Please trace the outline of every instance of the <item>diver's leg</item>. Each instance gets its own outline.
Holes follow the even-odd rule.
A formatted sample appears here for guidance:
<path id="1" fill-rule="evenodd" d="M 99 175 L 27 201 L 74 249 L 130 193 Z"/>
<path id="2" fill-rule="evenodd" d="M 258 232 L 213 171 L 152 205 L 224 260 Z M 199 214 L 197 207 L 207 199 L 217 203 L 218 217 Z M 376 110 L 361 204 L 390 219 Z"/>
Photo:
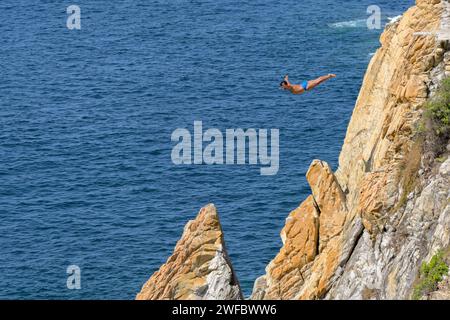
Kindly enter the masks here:
<path id="1" fill-rule="evenodd" d="M 314 80 L 308 81 L 308 90 L 310 90 L 316 87 L 322 83 L 332 78 L 336 77 L 336 75 L 334 74 L 329 74 L 325 76 L 322 76 Z"/>

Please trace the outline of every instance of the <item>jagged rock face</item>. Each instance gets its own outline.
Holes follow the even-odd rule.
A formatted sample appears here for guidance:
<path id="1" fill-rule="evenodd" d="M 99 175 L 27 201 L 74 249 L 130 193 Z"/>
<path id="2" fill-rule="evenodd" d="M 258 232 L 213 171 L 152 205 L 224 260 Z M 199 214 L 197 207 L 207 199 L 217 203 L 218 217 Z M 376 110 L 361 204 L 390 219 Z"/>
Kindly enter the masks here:
<path id="1" fill-rule="evenodd" d="M 450 227 L 450 158 L 441 165 L 438 172 L 425 181 L 423 190 L 411 193 L 405 207 L 392 213 L 385 224 L 386 228 L 384 232 L 377 234 L 374 239 L 366 229 L 363 234 L 346 266 L 340 271 L 342 275 L 337 280 L 327 295 L 327 299 L 408 299 L 417 276 L 422 261 L 428 261 L 440 249 L 445 248 L 449 245 Z"/>
<path id="2" fill-rule="evenodd" d="M 290 213 L 286 221 L 286 225 L 282 231 L 282 239 L 286 239 L 283 247 L 280 252 L 270 264 L 267 268 L 270 278 L 276 285 L 269 284 L 268 292 L 264 292 L 266 284 L 264 278 L 259 279 L 255 284 L 254 299 L 262 299 L 264 296 L 268 299 L 287 299 L 293 295 L 299 290 L 299 286 L 304 282 L 300 270 L 314 259 L 317 254 L 319 245 L 318 241 L 319 231 L 319 217 L 317 204 L 314 201 L 311 195 L 307 200 L 302 203 L 299 208 Z M 260 296 L 255 297 L 260 288 L 263 290 Z"/>
<path id="3" fill-rule="evenodd" d="M 423 174 L 417 187 L 408 197 L 403 205 L 399 205 L 404 187 L 402 183 L 403 166 L 413 147 L 414 129 L 421 117 L 424 104 L 446 74 L 450 60 L 450 44 L 433 35 L 421 35 L 416 33 L 428 32 L 438 34 L 447 15 L 447 2 L 438 0 L 417 0 L 416 5 L 407 11 L 400 20 L 387 26 L 381 38 L 381 46 L 370 63 L 352 116 L 339 160 L 339 167 L 334 175 L 326 163 L 315 160 L 306 175 L 313 194 L 290 215 L 282 232 L 283 246 L 279 253 L 266 269 L 266 274 L 256 281 L 252 299 L 403 299 L 408 298 L 421 261 L 440 248 L 448 245 L 450 224 L 449 215 L 450 182 L 447 175 L 448 160 L 436 171 Z"/>
<path id="4" fill-rule="evenodd" d="M 164 265 L 146 282 L 137 296 L 136 300 L 238 300 L 242 299 L 241 289 L 233 271 L 229 258 L 226 252 L 222 230 L 216 208 L 212 204 L 201 209 L 195 220 L 191 221 L 185 226 L 183 234 L 176 246 L 173 253 Z"/>

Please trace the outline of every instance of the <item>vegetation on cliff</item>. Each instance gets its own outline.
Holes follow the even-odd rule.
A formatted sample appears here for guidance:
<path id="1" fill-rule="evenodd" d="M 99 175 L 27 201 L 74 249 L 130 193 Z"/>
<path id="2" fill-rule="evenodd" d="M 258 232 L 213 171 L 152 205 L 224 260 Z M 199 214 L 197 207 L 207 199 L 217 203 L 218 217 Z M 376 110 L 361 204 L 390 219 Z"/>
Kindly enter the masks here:
<path id="1" fill-rule="evenodd" d="M 427 103 L 426 108 L 425 117 L 429 122 L 434 133 L 439 140 L 445 142 L 450 138 L 450 78 L 446 78 L 442 83 L 436 95 Z"/>
<path id="2" fill-rule="evenodd" d="M 425 106 L 424 118 L 419 127 L 419 133 L 415 145 L 415 149 L 413 146 L 412 154 L 417 153 L 418 150 L 423 149 L 422 152 L 432 152 L 433 157 L 439 162 L 443 158 L 442 154 L 446 152 L 446 147 L 450 138 L 450 78 L 446 78 L 442 82 L 434 97 L 429 100 Z M 445 260 L 445 255 L 443 251 L 439 251 L 432 258 L 429 263 L 424 262 L 421 267 L 418 282 L 414 288 L 412 298 L 416 300 L 421 298 L 429 294 L 437 288 L 438 283 L 442 281 L 444 276 L 448 274 L 449 268 Z M 408 188 L 410 192 L 414 188 L 415 182 L 416 172 L 410 172 L 407 187 L 405 187 L 405 193 Z M 418 162 L 413 160 L 411 165 L 418 169 L 420 166 L 420 161 Z"/>
<path id="3" fill-rule="evenodd" d="M 442 82 L 437 93 L 425 105 L 424 117 L 420 123 L 412 146 L 403 164 L 402 164 L 400 173 L 402 178 L 403 191 L 395 210 L 405 205 L 409 194 L 413 191 L 417 185 L 422 156 L 425 154 L 430 153 L 432 161 L 436 160 L 442 162 L 442 154 L 446 151 L 446 147 L 450 137 L 450 78 L 446 78 Z"/>
<path id="4" fill-rule="evenodd" d="M 438 251 L 432 258 L 429 263 L 424 262 L 421 267 L 420 272 L 419 280 L 414 289 L 412 298 L 416 300 L 421 299 L 422 297 L 427 295 L 436 289 L 439 282 L 443 280 L 443 276 L 448 274 L 449 269 L 444 259 L 444 255 L 443 251 Z"/>

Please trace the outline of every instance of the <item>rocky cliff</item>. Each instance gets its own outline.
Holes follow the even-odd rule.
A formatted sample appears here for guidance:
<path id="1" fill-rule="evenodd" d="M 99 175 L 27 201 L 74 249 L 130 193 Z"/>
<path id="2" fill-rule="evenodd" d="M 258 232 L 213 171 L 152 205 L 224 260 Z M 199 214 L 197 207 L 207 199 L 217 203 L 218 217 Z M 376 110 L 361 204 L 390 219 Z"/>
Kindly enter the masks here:
<path id="1" fill-rule="evenodd" d="M 279 253 L 266 268 L 266 274 L 256 281 L 252 299 L 404 299 L 409 298 L 422 261 L 430 258 L 436 251 L 449 245 L 450 213 L 450 159 L 441 164 L 434 162 L 434 154 L 424 153 L 425 148 L 417 142 L 417 130 L 423 115 L 424 105 L 450 70 L 450 47 L 445 37 L 450 35 L 443 27 L 447 19 L 448 2 L 437 0 L 418 0 L 416 5 L 407 11 L 401 19 L 387 26 L 381 37 L 381 47 L 370 62 L 348 129 L 339 159 L 339 168 L 335 173 L 322 161 L 314 161 L 306 175 L 313 193 L 288 218 L 281 235 L 284 244 Z"/>
<path id="2" fill-rule="evenodd" d="M 423 123 L 424 106 L 436 93 L 441 82 L 450 75 L 450 2 L 442 0 L 417 0 L 416 5 L 408 10 L 400 19 L 388 25 L 381 37 L 381 47 L 370 62 L 347 132 L 339 159 L 339 167 L 335 173 L 326 162 L 314 159 L 306 175 L 312 193 L 300 206 L 289 214 L 281 234 L 283 245 L 279 252 L 266 268 L 266 273 L 255 281 L 252 299 L 408 299 L 417 281 L 421 263 L 429 260 L 439 250 L 448 248 L 450 241 L 450 163 L 446 149 L 440 147 L 439 160 L 434 140 L 425 134 L 418 134 Z M 240 298 L 241 294 L 225 252 L 220 226 L 214 210 L 211 206 L 203 209 L 195 222 L 189 224 L 172 257 L 144 286 L 138 298 L 151 299 L 168 298 L 173 299 Z M 205 211 L 209 211 L 213 222 L 204 219 Z M 218 260 L 221 272 L 217 272 L 213 262 Z M 190 244 L 195 237 L 199 244 Z"/>
<path id="3" fill-rule="evenodd" d="M 228 257 L 224 242 L 222 230 L 216 208 L 212 204 L 201 209 L 195 220 L 191 221 L 185 226 L 183 234 L 176 246 L 172 255 L 162 267 L 146 282 L 137 296 L 136 300 L 237 300 L 242 299 L 242 294 Z"/>

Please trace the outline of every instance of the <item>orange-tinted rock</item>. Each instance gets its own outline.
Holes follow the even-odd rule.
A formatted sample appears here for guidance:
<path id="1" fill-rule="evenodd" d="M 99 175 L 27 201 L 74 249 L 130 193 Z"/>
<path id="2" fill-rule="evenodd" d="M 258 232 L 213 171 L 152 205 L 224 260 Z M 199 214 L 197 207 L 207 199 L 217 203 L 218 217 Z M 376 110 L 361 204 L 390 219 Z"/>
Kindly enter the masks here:
<path id="1" fill-rule="evenodd" d="M 228 257 L 225 247 L 222 230 L 216 208 L 212 204 L 201 209 L 195 220 L 191 221 L 185 226 L 183 234 L 176 246 L 173 253 L 159 270 L 155 272 L 142 288 L 136 299 L 141 300 L 229 300 L 242 299 L 242 294 Z"/>
<path id="2" fill-rule="evenodd" d="M 326 162 L 315 160 L 311 165 L 307 173 L 307 180 L 311 187 L 314 199 L 317 204 L 320 211 L 320 229 L 319 236 L 321 249 L 326 246 L 329 240 L 339 235 L 345 222 L 347 209 L 345 196 L 340 187 L 330 167 Z"/>
<path id="3" fill-rule="evenodd" d="M 289 293 L 294 294 L 297 283 L 292 282 L 302 282 L 301 268 L 313 260 L 317 253 L 318 245 L 318 222 L 319 216 L 312 196 L 310 196 L 296 210 L 292 211 L 286 221 L 286 225 L 282 231 L 282 238 L 286 239 L 285 243 L 279 253 L 267 268 L 270 281 L 265 299 L 282 299 L 289 298 Z"/>
<path id="4" fill-rule="evenodd" d="M 345 196 L 337 182 L 335 177 L 327 163 L 320 161 L 313 161 L 307 174 L 307 178 L 312 190 L 313 195 L 308 197 L 300 206 L 290 214 L 281 235 L 284 240 L 284 244 L 279 253 L 267 268 L 267 273 L 264 279 L 265 291 L 264 295 L 253 296 L 253 298 L 278 299 L 311 298 L 320 296 L 327 286 L 327 282 L 332 276 L 339 263 L 340 239 L 346 216 Z M 261 285 L 257 285 L 257 290 L 262 291 Z M 304 291 L 309 288 L 313 289 L 310 291 Z M 262 279 L 258 280 L 262 283 Z"/>
<path id="5" fill-rule="evenodd" d="M 362 182 L 360 199 L 358 209 L 358 211 L 362 216 L 364 227 L 372 234 L 380 230 L 382 221 L 386 198 L 387 191 L 386 190 L 386 174 L 383 172 L 379 172 L 375 173 L 369 173 Z"/>

